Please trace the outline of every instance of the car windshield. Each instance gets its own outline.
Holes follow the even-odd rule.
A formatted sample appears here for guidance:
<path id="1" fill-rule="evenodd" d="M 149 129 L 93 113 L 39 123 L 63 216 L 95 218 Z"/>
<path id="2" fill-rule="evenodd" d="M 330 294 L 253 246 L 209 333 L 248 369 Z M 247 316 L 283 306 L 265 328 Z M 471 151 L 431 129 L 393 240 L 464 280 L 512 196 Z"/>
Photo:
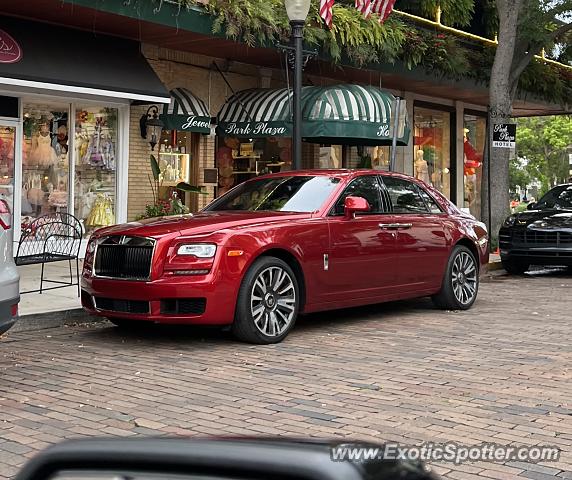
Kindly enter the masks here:
<path id="1" fill-rule="evenodd" d="M 313 212 L 319 209 L 336 187 L 340 180 L 334 177 L 322 176 L 281 176 L 254 180 L 243 183 L 208 206 L 204 211 L 226 211 L 230 210 L 247 211 L 268 211 Z"/>
<path id="2" fill-rule="evenodd" d="M 561 186 L 552 189 L 545 195 L 540 199 L 537 205 L 538 208 L 545 208 L 568 209 L 572 209 L 572 186 Z"/>

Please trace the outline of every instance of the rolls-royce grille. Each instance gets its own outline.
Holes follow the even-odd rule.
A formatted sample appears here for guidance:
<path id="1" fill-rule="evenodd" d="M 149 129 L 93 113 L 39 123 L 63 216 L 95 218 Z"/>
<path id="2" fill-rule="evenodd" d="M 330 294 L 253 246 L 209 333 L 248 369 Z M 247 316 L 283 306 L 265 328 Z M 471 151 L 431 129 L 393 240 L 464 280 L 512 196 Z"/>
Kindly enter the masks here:
<path id="1" fill-rule="evenodd" d="M 150 276 L 152 259 L 155 240 L 138 237 L 112 236 L 103 240 L 97 247 L 96 256 L 94 264 L 94 272 L 95 276 L 131 280 L 148 280 Z"/>
<path id="2" fill-rule="evenodd" d="M 95 297 L 94 299 L 96 308 L 101 310 L 124 313 L 143 314 L 148 314 L 150 311 L 148 301 L 140 301 L 115 299 L 100 297 Z"/>
<path id="3" fill-rule="evenodd" d="M 512 239 L 513 244 L 528 245 L 541 245 L 557 247 L 562 246 L 572 246 L 572 234 L 567 232 L 549 231 L 528 229 L 526 230 L 514 230 Z"/>

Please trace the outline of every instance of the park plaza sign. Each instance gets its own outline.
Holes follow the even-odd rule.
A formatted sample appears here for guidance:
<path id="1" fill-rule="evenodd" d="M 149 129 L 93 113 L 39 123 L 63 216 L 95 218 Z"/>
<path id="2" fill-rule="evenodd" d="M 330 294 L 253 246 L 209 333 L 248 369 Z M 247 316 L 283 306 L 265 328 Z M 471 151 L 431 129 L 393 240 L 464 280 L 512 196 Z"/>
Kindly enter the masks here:
<path id="1" fill-rule="evenodd" d="M 292 132 L 292 122 L 275 121 L 277 122 L 241 122 L 219 123 L 218 133 L 230 137 L 254 137 L 258 138 L 269 137 L 283 137 L 290 136 Z M 387 123 L 382 124 L 357 122 L 346 121 L 342 123 L 336 122 L 336 131 L 331 132 L 332 136 L 343 138 L 347 137 L 364 138 L 377 138 L 386 140 L 391 137 L 391 128 Z M 328 125 L 328 121 L 304 121 L 302 127 L 302 132 L 303 136 L 313 136 L 317 133 L 316 129 L 320 131 L 319 135 L 328 135 L 333 125 Z"/>

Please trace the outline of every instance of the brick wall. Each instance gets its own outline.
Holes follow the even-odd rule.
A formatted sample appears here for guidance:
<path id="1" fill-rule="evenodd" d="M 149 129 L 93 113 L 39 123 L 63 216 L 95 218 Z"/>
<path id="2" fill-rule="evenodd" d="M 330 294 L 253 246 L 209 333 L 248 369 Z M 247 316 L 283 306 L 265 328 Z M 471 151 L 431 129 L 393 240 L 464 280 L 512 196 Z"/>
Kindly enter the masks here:
<path id="1" fill-rule="evenodd" d="M 128 176 L 128 220 L 132 220 L 137 216 L 144 212 L 144 208 L 147 203 L 152 203 L 151 187 L 149 183 L 148 176 L 151 172 L 149 163 L 150 147 L 146 140 L 142 138 L 140 134 L 139 119 L 147 110 L 148 106 L 132 106 L 130 113 L 129 157 Z"/>

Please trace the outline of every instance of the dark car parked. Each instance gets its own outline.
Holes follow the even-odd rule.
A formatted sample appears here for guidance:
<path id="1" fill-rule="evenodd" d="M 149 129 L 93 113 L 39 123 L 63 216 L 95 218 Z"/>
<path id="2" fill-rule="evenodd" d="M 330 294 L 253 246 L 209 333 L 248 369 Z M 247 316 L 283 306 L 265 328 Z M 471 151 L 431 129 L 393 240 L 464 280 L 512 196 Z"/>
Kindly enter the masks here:
<path id="1" fill-rule="evenodd" d="M 572 184 L 565 184 L 553 188 L 541 198 L 538 202 L 529 204 L 526 212 L 510 215 L 505 221 L 499 233 L 499 244 L 502 263 L 507 272 L 513 274 L 521 274 L 527 271 L 531 265 L 550 266 L 566 266 L 572 270 Z"/>

